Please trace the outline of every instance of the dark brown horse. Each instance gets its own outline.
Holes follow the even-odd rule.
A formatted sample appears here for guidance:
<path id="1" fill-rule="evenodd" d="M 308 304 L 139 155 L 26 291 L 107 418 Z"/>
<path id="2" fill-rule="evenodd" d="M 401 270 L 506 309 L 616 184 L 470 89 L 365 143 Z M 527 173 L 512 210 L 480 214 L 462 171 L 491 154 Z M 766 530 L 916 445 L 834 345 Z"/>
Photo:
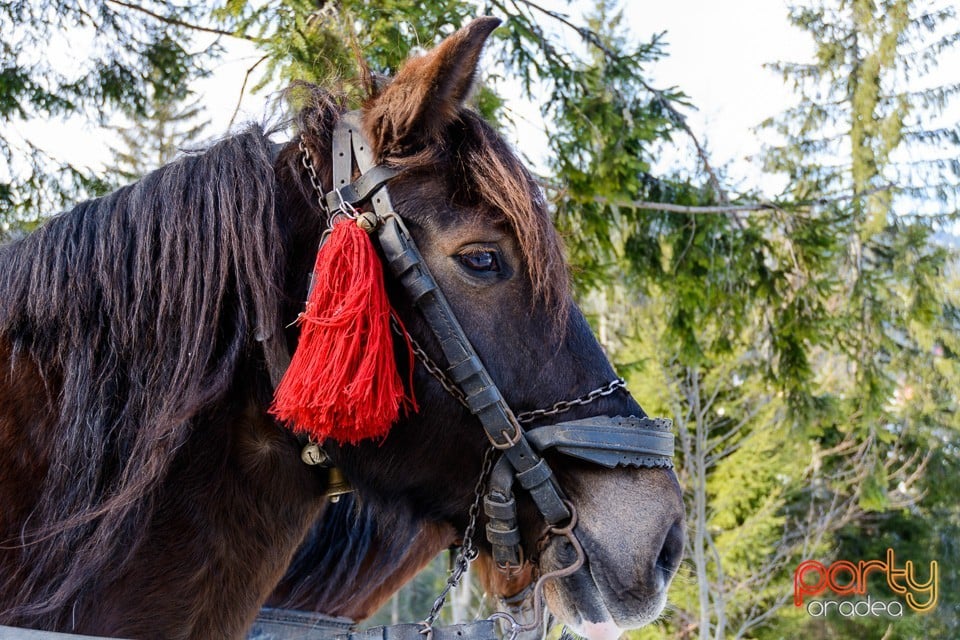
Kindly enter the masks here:
<path id="1" fill-rule="evenodd" d="M 300 311 L 320 235 L 327 223 L 295 142 L 274 157 L 264 131 L 253 128 L 158 170 L 132 185 L 53 218 L 33 235 L 0 249 L 0 624 L 139 638 L 239 638 L 280 578 L 305 534 L 324 508 L 327 472 L 300 462 L 302 443 L 267 413 L 273 391 L 269 372 L 298 338 L 288 326 Z M 389 186 L 393 201 L 466 333 L 510 406 L 520 411 L 550 406 L 606 384 L 615 374 L 569 295 L 562 250 L 536 183 L 492 129 L 464 105 L 485 39 L 498 21 L 486 18 L 463 28 L 430 53 L 405 65 L 391 84 L 365 101 L 361 125 L 377 160 L 400 170 Z M 547 600 L 556 617 L 591 638 L 606 638 L 659 616 L 682 546 L 682 506 L 675 476 L 667 469 L 610 468 L 547 453 L 559 485 L 579 516 L 575 532 L 586 558 L 576 574 L 545 584 Z M 361 496 L 387 519 L 399 510 L 440 527 L 464 531 L 488 440 L 476 420 L 420 365 L 413 371 L 413 389 L 421 410 L 402 416 L 383 441 L 349 445 L 323 444 Z M 331 133 L 343 114 L 342 97 L 316 89 L 303 99 L 296 123 L 326 189 L 330 188 Z M 542 573 L 572 564 L 571 547 L 557 540 L 538 546 L 544 524 L 526 495 L 518 495 L 522 549 Z M 566 419 L 594 416 L 643 416 L 640 406 L 622 389 L 566 413 Z M 395 306 L 410 332 L 437 361 L 443 358 L 424 320 L 392 281 L 387 283 Z"/>

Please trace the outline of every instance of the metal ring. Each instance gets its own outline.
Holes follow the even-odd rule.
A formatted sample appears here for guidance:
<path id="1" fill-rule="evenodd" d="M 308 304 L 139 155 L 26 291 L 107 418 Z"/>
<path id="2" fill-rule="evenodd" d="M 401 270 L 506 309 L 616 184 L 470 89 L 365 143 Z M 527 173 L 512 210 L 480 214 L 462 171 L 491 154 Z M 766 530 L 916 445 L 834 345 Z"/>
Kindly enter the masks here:
<path id="1" fill-rule="evenodd" d="M 433 636 L 433 629 L 432 624 L 426 621 L 422 621 L 419 623 L 423 628 L 419 631 L 419 635 L 425 636 L 426 640 L 432 640 Z"/>
<path id="2" fill-rule="evenodd" d="M 510 626 L 510 635 L 504 640 L 516 640 L 522 628 L 518 621 L 513 616 L 508 613 L 500 611 L 496 611 L 487 618 L 491 621 L 501 619 L 506 621 Z"/>
<path id="3" fill-rule="evenodd" d="M 508 579 L 518 575 L 525 562 L 525 553 L 522 545 L 517 545 L 518 557 L 518 563 L 516 564 L 508 561 L 503 563 L 499 562 L 496 565 L 497 570 L 504 574 Z"/>
<path id="4" fill-rule="evenodd" d="M 334 193 L 339 201 L 337 208 L 337 213 L 330 217 L 332 218 L 338 215 L 342 215 L 351 220 L 355 220 L 361 213 L 350 203 L 344 199 L 340 189 L 335 189 L 331 192 Z"/>

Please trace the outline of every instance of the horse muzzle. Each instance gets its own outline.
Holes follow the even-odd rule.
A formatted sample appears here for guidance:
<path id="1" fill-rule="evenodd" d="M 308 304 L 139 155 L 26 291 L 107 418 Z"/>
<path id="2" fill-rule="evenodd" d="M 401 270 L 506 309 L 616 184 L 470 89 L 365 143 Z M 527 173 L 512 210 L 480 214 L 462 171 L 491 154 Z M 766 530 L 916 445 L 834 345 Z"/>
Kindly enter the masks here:
<path id="1" fill-rule="evenodd" d="M 669 419 L 655 418 L 594 416 L 594 417 L 542 426 L 526 432 L 525 436 L 536 451 L 542 455 L 552 449 L 563 455 L 593 463 L 608 469 L 619 467 L 654 468 L 671 469 L 673 465 L 674 438 Z M 498 568 L 507 572 L 523 563 L 523 557 L 513 486 L 515 481 L 528 491 L 553 476 L 547 463 L 538 464 L 536 472 L 516 473 L 504 455 L 495 465 L 489 479 L 487 493 L 484 499 L 484 509 L 488 518 L 487 537 L 493 548 L 493 558 Z"/>

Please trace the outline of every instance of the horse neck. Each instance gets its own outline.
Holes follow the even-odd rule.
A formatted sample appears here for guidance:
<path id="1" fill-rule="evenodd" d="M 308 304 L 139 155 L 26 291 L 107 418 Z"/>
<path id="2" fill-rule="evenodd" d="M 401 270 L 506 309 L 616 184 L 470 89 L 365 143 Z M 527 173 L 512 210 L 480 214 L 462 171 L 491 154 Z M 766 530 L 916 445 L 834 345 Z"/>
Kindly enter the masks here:
<path id="1" fill-rule="evenodd" d="M 390 514 L 379 513 L 369 502 L 360 502 L 351 493 L 328 507 L 321 518 L 316 522 L 295 556 L 286 574 L 276 588 L 266 604 L 274 607 L 307 610 L 357 621 L 368 618 L 378 609 L 402 586 L 411 579 L 438 553 L 452 544 L 456 533 L 447 525 L 419 520 L 405 512 Z"/>

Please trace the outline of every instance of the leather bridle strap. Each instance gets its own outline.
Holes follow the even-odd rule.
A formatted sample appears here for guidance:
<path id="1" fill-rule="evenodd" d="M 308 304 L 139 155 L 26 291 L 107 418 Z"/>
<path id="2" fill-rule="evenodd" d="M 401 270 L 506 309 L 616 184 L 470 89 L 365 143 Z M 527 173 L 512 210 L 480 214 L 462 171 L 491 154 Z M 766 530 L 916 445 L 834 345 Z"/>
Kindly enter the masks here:
<path id="1" fill-rule="evenodd" d="M 449 366 L 448 374 L 460 387 L 471 412 L 478 417 L 492 445 L 503 452 L 518 476 L 522 478 L 541 514 L 550 525 L 560 523 L 570 516 L 549 466 L 533 449 L 493 380 L 480 360 L 429 270 L 403 221 L 394 211 L 384 182 L 397 173 L 395 169 L 373 164 L 372 152 L 362 133 L 359 112 L 348 112 L 341 117 L 334 130 L 332 149 L 334 190 L 323 197 L 331 214 L 338 212 L 349 215 L 352 208 L 364 201 L 370 201 L 381 223 L 376 232 L 386 265 L 423 316 L 438 342 Z M 352 182 L 354 158 L 362 176 Z M 374 176 L 363 183 L 365 176 Z"/>
<path id="2" fill-rule="evenodd" d="M 531 496 L 545 520 L 550 524 L 556 524 L 568 518 L 569 514 L 547 463 L 533 448 L 493 380 L 477 355 L 433 277 L 423 262 L 420 253 L 399 216 L 394 214 L 386 217 L 378 231 L 378 237 L 388 268 L 400 282 L 414 304 L 421 312 L 436 338 L 449 365 L 448 374 L 463 392 L 469 409 L 480 421 L 492 446 L 502 452 Z"/>
<path id="3" fill-rule="evenodd" d="M 376 215 L 376 234 L 387 266 L 422 315 L 439 345 L 448 366 L 445 374 L 458 387 L 469 410 L 478 418 L 492 446 L 504 453 L 491 478 L 489 498 L 484 505 L 491 523 L 487 532 L 500 565 L 510 565 L 519 559 L 519 532 L 516 528 L 515 507 L 511 488 L 515 479 L 528 492 L 548 525 L 556 525 L 571 517 L 551 469 L 541 454 L 551 447 L 563 454 L 606 466 L 672 467 L 673 439 L 668 420 L 630 417 L 613 418 L 606 416 L 542 426 L 529 433 L 525 432 L 481 361 L 436 282 L 400 216 L 393 210 L 386 184 L 399 170 L 374 163 L 369 143 L 363 138 L 359 111 L 344 114 L 335 127 L 332 144 L 334 189 L 320 198 L 331 218 L 341 214 L 353 218 L 358 216 L 357 206 L 369 201 Z M 556 407 L 533 413 L 545 416 L 560 412 Z M 354 160 L 361 176 L 353 181 Z"/>
<path id="4" fill-rule="evenodd" d="M 399 174 L 401 170 L 383 165 L 374 165 L 371 147 L 362 134 L 360 112 L 352 111 L 343 114 L 335 126 L 332 143 L 332 151 L 333 163 L 332 167 L 334 189 L 324 195 L 323 200 L 329 213 L 334 216 L 337 212 L 347 213 L 368 200 L 379 218 L 395 213 L 385 184 L 392 178 Z M 356 180 L 352 180 L 354 159 L 361 175 Z"/>
<path id="5" fill-rule="evenodd" d="M 621 466 L 652 468 L 672 468 L 672 458 L 674 447 L 674 437 L 671 431 L 672 421 L 661 418 L 611 417 L 601 416 L 541 426 L 527 433 L 528 438 L 535 449 L 540 452 L 552 448 L 567 456 L 584 460 L 609 468 Z"/>

